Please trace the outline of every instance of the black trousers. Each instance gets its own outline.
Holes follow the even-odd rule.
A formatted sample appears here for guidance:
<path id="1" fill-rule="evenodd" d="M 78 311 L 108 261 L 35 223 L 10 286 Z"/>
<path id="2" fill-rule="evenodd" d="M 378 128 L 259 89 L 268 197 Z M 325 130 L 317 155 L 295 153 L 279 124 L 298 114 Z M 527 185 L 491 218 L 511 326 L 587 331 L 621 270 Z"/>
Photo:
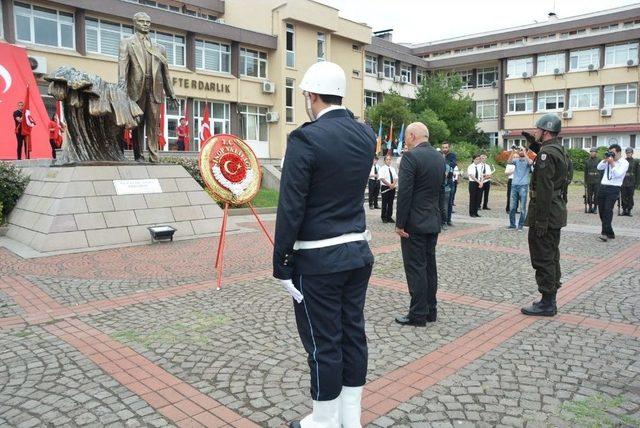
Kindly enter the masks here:
<path id="1" fill-rule="evenodd" d="M 429 312 L 437 309 L 437 281 L 438 283 L 436 260 L 436 246 L 438 238 L 438 234 L 422 234 L 410 233 L 409 238 L 401 238 L 401 247 L 404 267 L 411 299 L 410 303 L 409 316 L 412 320 L 425 321 Z"/>
<path id="2" fill-rule="evenodd" d="M 336 273 L 320 275 L 295 275 L 293 279 L 294 284 L 304 297 L 301 303 L 294 303 L 296 322 L 301 341 L 308 355 L 311 379 L 310 391 L 312 399 L 316 401 L 328 401 L 338 397 L 343 385 L 355 387 L 364 385 L 366 381 L 368 350 L 365 332 L 364 307 L 367 287 L 372 269 L 372 264 L 358 269 Z"/>
<path id="3" fill-rule="evenodd" d="M 55 159 L 56 159 L 56 151 L 55 153 L 56 147 L 56 141 L 52 139 L 49 140 L 52 152 L 52 158 Z"/>
<path id="4" fill-rule="evenodd" d="M 555 293 L 561 286 L 560 280 L 561 276 L 560 257 L 559 249 L 561 229 L 549 229 L 540 237 L 537 236 L 537 229 L 530 226 L 528 234 L 529 249 L 532 267 L 534 268 L 536 281 L 539 293 L 550 294 Z"/>
<path id="5" fill-rule="evenodd" d="M 480 206 L 480 203 L 482 195 L 482 190 L 479 186 L 477 182 L 469 181 L 469 198 L 470 196 L 469 205 L 469 215 L 472 216 L 478 215 L 478 210 Z"/>
<path id="6" fill-rule="evenodd" d="M 635 186 L 621 186 L 621 205 L 623 210 L 627 211 L 631 211 L 634 206 L 634 196 Z"/>
<path id="7" fill-rule="evenodd" d="M 23 135 L 19 134 L 16 134 L 17 146 L 17 158 L 19 161 L 22 157 L 22 150 L 24 146 L 24 149 L 25 159 L 29 159 L 28 146 L 28 145 Z"/>
<path id="8" fill-rule="evenodd" d="M 393 213 L 393 205 L 396 189 L 391 189 L 386 186 L 382 185 L 381 188 L 381 197 L 382 201 L 381 212 L 381 216 L 382 220 L 391 220 Z"/>
<path id="9" fill-rule="evenodd" d="M 486 209 L 488 208 L 489 194 L 491 186 L 491 183 L 492 182 L 488 181 L 483 184 L 482 193 L 483 202 L 482 205 L 483 208 Z"/>
<path id="10" fill-rule="evenodd" d="M 612 226 L 613 212 L 614 206 L 620 195 L 620 187 L 608 185 L 601 185 L 599 190 L 598 199 L 598 204 L 599 216 L 602 224 L 601 233 L 610 237 L 615 236 Z"/>
<path id="11" fill-rule="evenodd" d="M 600 183 L 594 183 L 592 184 L 587 184 L 586 187 L 586 202 L 589 207 L 598 205 L 598 193 L 600 185 Z"/>
<path id="12" fill-rule="evenodd" d="M 380 182 L 376 179 L 368 179 L 368 199 L 370 207 L 378 207 L 378 198 L 380 190 Z"/>
<path id="13" fill-rule="evenodd" d="M 507 192 L 506 209 L 507 214 L 510 210 L 510 203 L 511 193 L 512 183 L 512 179 L 508 179 L 507 186 Z"/>

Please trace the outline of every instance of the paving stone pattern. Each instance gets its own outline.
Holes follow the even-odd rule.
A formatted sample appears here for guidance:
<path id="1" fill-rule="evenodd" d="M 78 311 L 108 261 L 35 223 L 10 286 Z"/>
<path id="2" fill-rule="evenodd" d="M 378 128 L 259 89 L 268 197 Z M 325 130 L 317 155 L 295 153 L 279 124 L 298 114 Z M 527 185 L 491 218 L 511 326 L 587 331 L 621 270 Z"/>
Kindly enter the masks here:
<path id="1" fill-rule="evenodd" d="M 11 297 L 1 290 L 0 291 L 0 318 L 14 316 L 22 314 L 24 312 L 15 302 Z"/>
<path id="2" fill-rule="evenodd" d="M 145 402 L 107 375 L 98 367 L 68 345 L 52 336 L 40 327 L 32 327 L 26 329 L 0 333 L 0 426 L 25 427 L 54 426 L 155 426 L 160 427 L 172 425 Z"/>
<path id="3" fill-rule="evenodd" d="M 459 427 L 530 426 L 535 427 L 638 426 L 640 422 L 640 340 L 618 335 L 550 322 L 545 322 L 530 327 L 454 375 L 442 381 L 422 394 L 411 399 L 372 423 L 372 427 L 413 427 L 442 426 Z"/>

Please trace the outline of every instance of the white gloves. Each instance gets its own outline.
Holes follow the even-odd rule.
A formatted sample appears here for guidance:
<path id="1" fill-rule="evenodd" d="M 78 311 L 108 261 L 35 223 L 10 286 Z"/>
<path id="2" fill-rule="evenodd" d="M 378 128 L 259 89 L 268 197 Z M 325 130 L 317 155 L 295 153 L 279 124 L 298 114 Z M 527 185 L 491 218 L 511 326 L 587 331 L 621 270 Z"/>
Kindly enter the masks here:
<path id="1" fill-rule="evenodd" d="M 303 301 L 303 296 L 300 292 L 300 291 L 296 289 L 291 279 L 287 279 L 289 280 L 279 280 L 286 292 L 287 292 L 295 299 L 297 303 L 301 303 L 302 299 Z"/>

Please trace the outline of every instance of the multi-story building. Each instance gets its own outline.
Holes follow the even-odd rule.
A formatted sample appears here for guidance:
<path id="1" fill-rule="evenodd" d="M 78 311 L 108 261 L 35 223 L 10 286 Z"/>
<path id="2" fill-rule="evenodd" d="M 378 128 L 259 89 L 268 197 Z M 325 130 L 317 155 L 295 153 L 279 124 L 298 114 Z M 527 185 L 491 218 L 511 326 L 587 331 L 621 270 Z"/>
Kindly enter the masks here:
<path id="1" fill-rule="evenodd" d="M 117 56 L 120 39 L 133 33 L 132 16 L 142 10 L 152 18 L 152 38 L 166 48 L 174 88 L 180 102 L 176 110 L 166 103 L 166 117 L 163 126 L 169 142 L 165 150 L 174 149 L 179 119 L 187 115 L 192 126 L 191 150 L 198 150 L 201 143 L 197 133 L 207 104 L 210 112 L 212 132 L 238 134 L 249 143 L 260 158 L 280 158 L 283 153 L 287 134 L 307 120 L 303 98 L 298 86 L 305 70 L 316 61 L 328 60 L 339 63 L 345 70 L 348 80 L 348 94 L 345 100 L 346 106 L 359 115 L 364 110 L 363 89 L 364 46 L 371 41 L 371 27 L 340 18 L 336 9 L 310 0 L 265 0 L 248 2 L 240 0 L 141 0 L 135 1 L 113 0 L 2 0 L 2 29 L 0 36 L 7 42 L 23 46 L 39 65 L 35 71 L 44 100 L 53 111 L 53 100 L 47 96 L 47 86 L 41 76 L 64 64 L 98 75 L 109 82 L 117 81 Z"/>
<path id="2" fill-rule="evenodd" d="M 519 140 L 521 131 L 530 129 L 539 116 L 550 111 L 561 115 L 563 122 L 563 141 L 566 146 L 586 148 L 615 142 L 634 147 L 640 131 L 640 110 L 638 106 L 640 6 L 630 6 L 564 19 L 551 14 L 547 22 L 426 43 L 406 45 L 391 42 L 390 31 L 377 32 L 372 38 L 371 27 L 339 17 L 339 10 L 311 0 L 2 0 L 0 39 L 25 47 L 38 64 L 35 70 L 45 102 L 53 107 L 41 75 L 65 64 L 117 81 L 117 53 L 120 39 L 133 33 L 131 17 L 140 10 L 152 16 L 152 37 L 166 48 L 175 90 L 181 102 L 176 110 L 167 104 L 164 129 L 170 143 L 164 150 L 174 149 L 179 117 L 188 116 L 192 130 L 191 150 L 198 150 L 200 142 L 197 133 L 207 104 L 210 112 L 212 129 L 217 133 L 235 133 L 246 139 L 261 158 L 282 158 L 288 133 L 307 120 L 302 94 L 298 86 L 305 70 L 316 61 L 329 60 L 340 64 L 348 76 L 348 93 L 344 104 L 358 116 L 392 90 L 411 100 L 422 80 L 430 72 L 456 73 L 463 79 L 464 91 L 474 99 L 480 128 L 489 136 L 493 144 L 507 147 Z"/>

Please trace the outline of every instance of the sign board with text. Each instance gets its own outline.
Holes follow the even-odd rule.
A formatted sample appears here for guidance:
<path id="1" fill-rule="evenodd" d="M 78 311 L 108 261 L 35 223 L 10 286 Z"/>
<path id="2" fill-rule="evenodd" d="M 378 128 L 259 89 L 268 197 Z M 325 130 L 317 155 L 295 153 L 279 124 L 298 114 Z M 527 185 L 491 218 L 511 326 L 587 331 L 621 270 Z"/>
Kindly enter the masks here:
<path id="1" fill-rule="evenodd" d="M 113 180 L 113 181 L 117 196 L 118 195 L 146 194 L 155 193 L 163 193 L 158 179 L 131 179 L 129 180 Z"/>

